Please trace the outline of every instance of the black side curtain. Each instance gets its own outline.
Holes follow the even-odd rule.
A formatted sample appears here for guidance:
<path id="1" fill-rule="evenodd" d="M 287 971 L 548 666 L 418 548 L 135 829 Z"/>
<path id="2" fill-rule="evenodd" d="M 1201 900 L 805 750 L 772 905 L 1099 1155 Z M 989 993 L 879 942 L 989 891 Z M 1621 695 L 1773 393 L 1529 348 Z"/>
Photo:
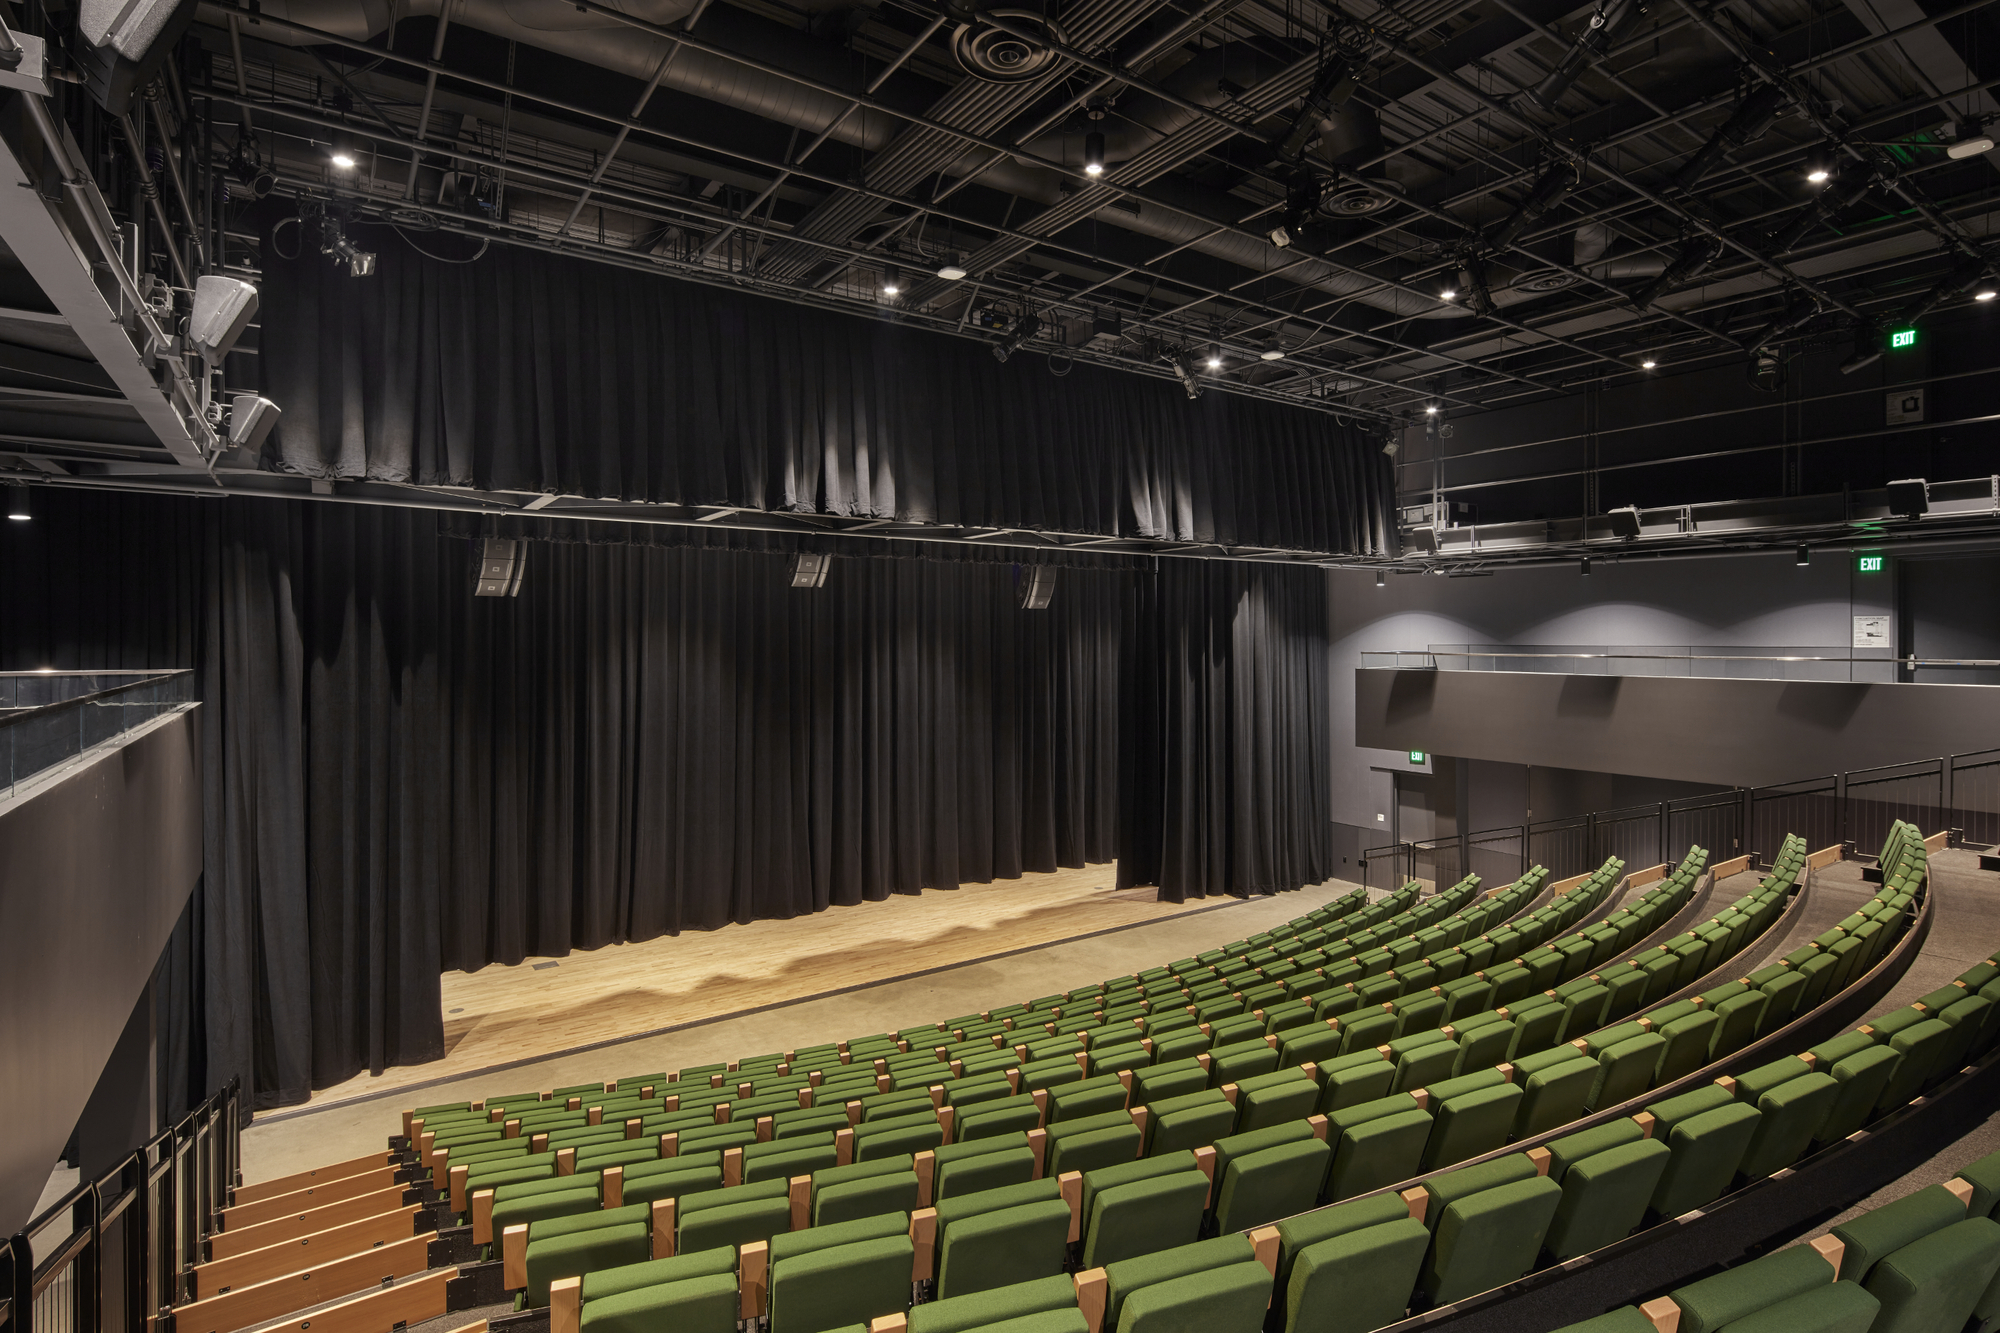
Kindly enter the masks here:
<path id="1" fill-rule="evenodd" d="M 1380 449 L 1331 415 L 1213 392 L 1191 403 L 1174 383 L 1081 365 L 1059 378 L 1038 353 L 996 363 L 981 343 L 596 264 L 497 245 L 475 264 L 443 264 L 386 240 L 375 277 L 355 280 L 320 256 L 311 228 L 286 224 L 265 248 L 258 373 L 285 415 L 265 448 L 264 466 L 324 478 L 354 478 L 1104 535 L 1333 553 L 1392 551 L 1394 480 Z"/>
<path id="2" fill-rule="evenodd" d="M 33 524 L 3 525 L 10 594 L 0 605 L 0 669 L 194 666 L 201 698 L 208 834 L 204 884 L 162 968 L 178 1009 L 162 1016 L 188 1101 L 241 1072 L 260 1106 L 285 1104 L 360 1072 L 440 1056 L 439 973 L 1118 858 L 1125 884 L 1156 883 L 1169 899 L 1286 890 L 1331 874 L 1326 848 L 1326 587 L 1318 570 L 1171 560 L 1063 570 L 1046 612 L 1018 608 L 1014 566 L 1001 560 L 838 559 L 823 589 L 792 590 L 783 552 L 575 541 L 534 542 L 518 599 L 471 598 L 473 546 L 426 511 L 287 501 L 120 496 L 40 492 Z"/>

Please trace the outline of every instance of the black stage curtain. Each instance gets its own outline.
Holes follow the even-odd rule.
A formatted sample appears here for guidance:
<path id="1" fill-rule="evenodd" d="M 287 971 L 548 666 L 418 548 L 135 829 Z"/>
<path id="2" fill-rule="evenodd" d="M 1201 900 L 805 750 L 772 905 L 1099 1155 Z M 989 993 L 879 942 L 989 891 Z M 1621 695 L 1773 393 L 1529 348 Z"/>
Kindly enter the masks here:
<path id="1" fill-rule="evenodd" d="M 522 249 L 495 247 L 476 264 L 439 264 L 396 242 L 383 248 L 376 277 L 354 280 L 318 253 L 315 241 L 288 228 L 266 249 L 259 370 L 285 415 L 265 448 L 265 466 L 312 475 L 845 515 L 1337 553 L 1390 551 L 1394 480 L 1381 451 L 1330 415 L 1212 392 L 1191 403 L 1174 383 L 1081 365 L 1058 379 L 1039 354 L 996 363 L 980 343 Z"/>
<path id="2" fill-rule="evenodd" d="M 1144 647 L 1131 658 L 1123 701 L 1124 758 L 1119 886 L 1158 884 L 1162 896 L 1176 901 L 1213 894 L 1265 894 L 1322 882 L 1333 875 L 1330 834 L 1331 710 L 1326 582 L 1318 570 L 1237 562 L 1162 560 L 1158 577 L 1141 583 L 1126 610 L 1127 641 Z"/>
<path id="3" fill-rule="evenodd" d="M 359 1072 L 442 1054 L 439 971 L 771 917 L 1116 856 L 1123 607 L 1150 573 L 1066 568 L 1049 611 L 1020 612 L 1010 564 L 905 560 L 838 561 L 824 589 L 793 591 L 781 553 L 559 542 L 536 545 L 519 599 L 471 598 L 472 544 L 444 536 L 428 511 L 247 499 L 201 500 L 43 491 L 32 525 L 4 525 L 10 596 L 0 603 L 0 667 L 195 666 L 202 698 L 208 846 L 202 895 L 164 969 L 198 1035 L 171 1035 L 193 1099 L 240 1071 L 260 1106 L 284 1104 Z"/>

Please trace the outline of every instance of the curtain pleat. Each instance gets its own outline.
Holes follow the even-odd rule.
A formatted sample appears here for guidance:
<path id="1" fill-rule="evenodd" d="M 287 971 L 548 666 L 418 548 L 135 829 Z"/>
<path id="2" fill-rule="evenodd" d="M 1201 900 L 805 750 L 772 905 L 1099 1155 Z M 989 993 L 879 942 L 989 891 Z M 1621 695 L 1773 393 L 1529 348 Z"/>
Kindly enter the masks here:
<path id="1" fill-rule="evenodd" d="M 751 549 L 597 540 L 534 541 L 518 599 L 471 597 L 474 546 L 423 511 L 254 499 L 199 500 L 49 491 L 32 525 L 5 525 L 10 596 L 0 603 L 0 669 L 193 666 L 200 691 L 207 836 L 203 884 L 165 964 L 172 1097 L 191 1101 L 240 1072 L 261 1107 L 289 1103 L 357 1073 L 441 1056 L 440 973 L 1116 859 L 1122 884 L 1157 884 L 1166 898 L 1275 892 L 1328 877 L 1325 576 L 1312 569 L 1171 559 L 1064 568 L 1046 611 L 1019 609 L 1016 566 L 1000 558 L 837 558 L 824 588 L 792 589 L 783 542 Z"/>
<path id="2" fill-rule="evenodd" d="M 267 245 L 258 364 L 265 390 L 285 411 L 262 456 L 265 467 L 311 475 L 827 514 L 1332 553 L 1393 551 L 1393 471 L 1375 444 L 1329 414 L 1215 392 L 1189 403 L 1176 384 L 1082 364 L 1058 377 L 1033 353 L 998 364 L 978 342 L 521 249 L 495 247 L 475 265 L 439 264 L 398 243 L 381 251 L 376 277 L 357 281 L 326 262 L 309 237 L 291 262 Z"/>

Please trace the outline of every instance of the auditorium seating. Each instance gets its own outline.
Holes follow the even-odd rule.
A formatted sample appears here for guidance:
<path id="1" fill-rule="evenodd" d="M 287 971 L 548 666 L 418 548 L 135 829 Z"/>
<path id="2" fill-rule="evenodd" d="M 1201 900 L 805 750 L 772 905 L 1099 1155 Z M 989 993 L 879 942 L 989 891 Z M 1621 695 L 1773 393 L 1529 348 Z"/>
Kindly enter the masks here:
<path id="1" fill-rule="evenodd" d="M 1722 1328 L 1782 1333 L 1956 1333 L 1970 1324 L 1982 1333 L 2000 1328 L 2000 1223 L 1993 1220 L 1993 1182 L 2000 1179 L 2000 1153 L 1971 1164 L 1950 1181 L 1920 1190 L 1833 1227 L 1828 1235 L 1731 1267 L 1723 1272 L 1674 1289 L 1665 1296 L 1568 1326 L 1560 1333 L 1709 1333 Z"/>
<path id="2" fill-rule="evenodd" d="M 481 1243 L 498 1245 L 524 1307 L 549 1300 L 560 1326 L 721 1312 L 719 1272 L 674 1272 L 672 1305 L 648 1287 L 586 1282 L 604 1273 L 734 1250 L 736 1309 L 808 1333 L 812 1317 L 780 1312 L 784 1290 L 846 1322 L 853 1309 L 921 1328 L 979 1327 L 1014 1318 L 1042 1327 L 1250 1327 L 1276 1292 L 1289 1326 L 1375 1328 L 1411 1307 L 1449 1302 L 1620 1238 L 1662 1208 L 1720 1197 L 1747 1163 L 1773 1170 L 1806 1149 L 1836 1103 L 1869 1116 L 1910 1061 L 1972 1051 L 1986 1024 L 1968 1010 L 1939 1032 L 1895 1014 L 1842 1039 L 1829 1071 L 1757 1069 L 1565 1137 L 1561 1126 L 1672 1083 L 1772 1032 L 1874 963 L 1899 935 L 1922 882 L 1920 840 L 1870 905 L 1790 959 L 1683 997 L 1779 918 L 1805 859 L 1793 838 L 1758 888 L 1689 930 L 1649 943 L 1687 903 L 1707 858 L 1699 848 L 1657 884 L 1588 925 L 1623 870 L 1614 861 L 1530 913 L 1542 874 L 1481 898 L 1472 879 L 1420 905 L 1412 885 L 1369 909 L 1348 898 L 1284 928 L 1136 977 L 938 1025 L 723 1065 L 411 1113 L 410 1124 Z M 908 1259 L 903 1289 L 883 1276 Z"/>

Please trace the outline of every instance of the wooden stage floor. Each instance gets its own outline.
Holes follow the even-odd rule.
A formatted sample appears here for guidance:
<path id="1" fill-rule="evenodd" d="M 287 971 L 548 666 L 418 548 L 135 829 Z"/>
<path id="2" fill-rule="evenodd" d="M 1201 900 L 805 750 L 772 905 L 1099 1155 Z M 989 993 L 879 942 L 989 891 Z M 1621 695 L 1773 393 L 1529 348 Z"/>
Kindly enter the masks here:
<path id="1" fill-rule="evenodd" d="M 473 973 L 446 972 L 442 982 L 446 1055 L 438 1061 L 362 1075 L 313 1095 L 312 1107 L 828 993 L 1115 929 L 1173 918 L 1218 902 L 1160 903 L 1153 888 L 1114 891 L 1115 865 L 1103 864 L 844 907 L 786 921 L 764 921 L 569 954 L 559 959 L 531 958 L 516 966 L 490 966 Z"/>

